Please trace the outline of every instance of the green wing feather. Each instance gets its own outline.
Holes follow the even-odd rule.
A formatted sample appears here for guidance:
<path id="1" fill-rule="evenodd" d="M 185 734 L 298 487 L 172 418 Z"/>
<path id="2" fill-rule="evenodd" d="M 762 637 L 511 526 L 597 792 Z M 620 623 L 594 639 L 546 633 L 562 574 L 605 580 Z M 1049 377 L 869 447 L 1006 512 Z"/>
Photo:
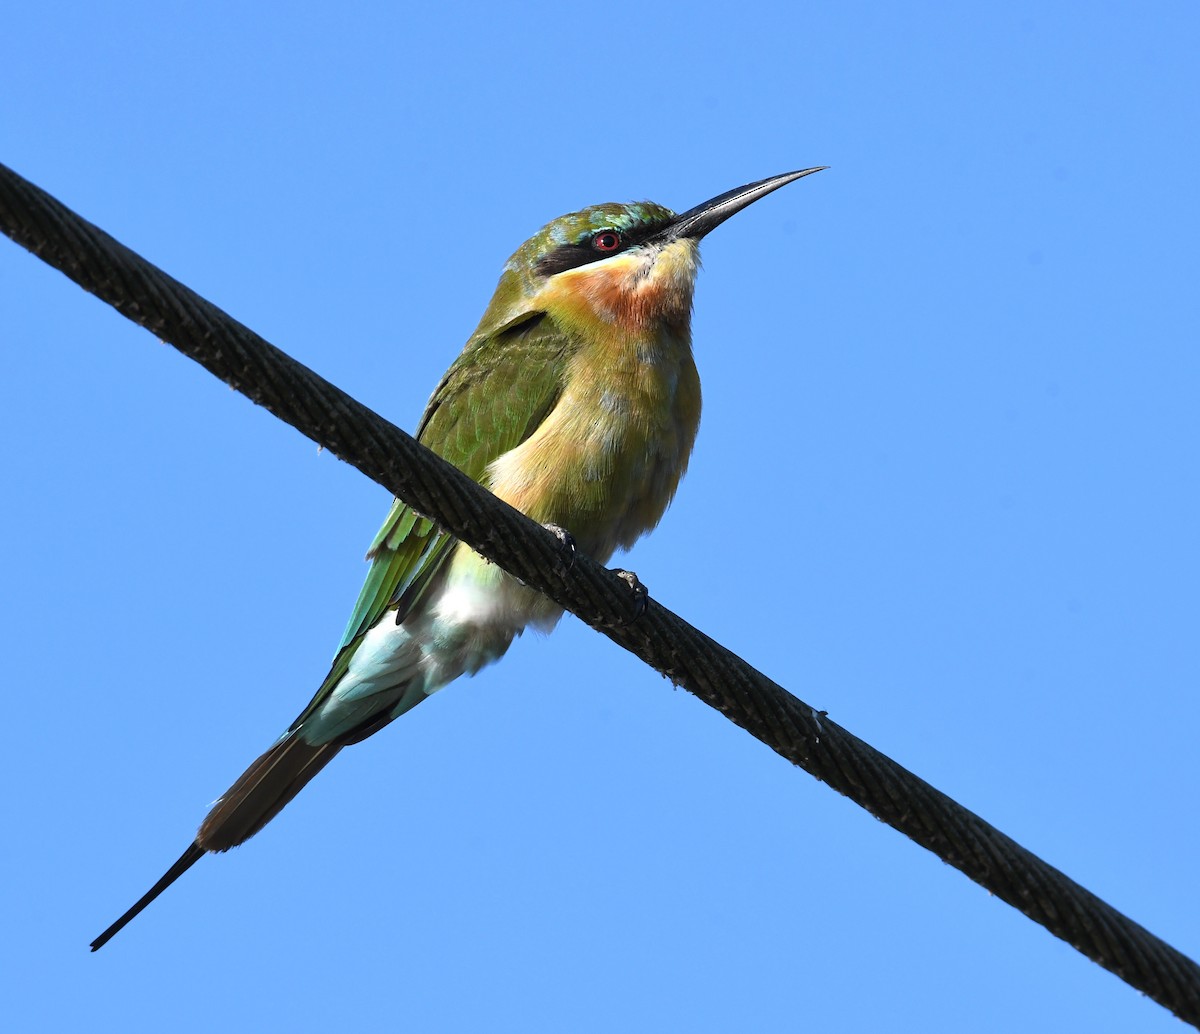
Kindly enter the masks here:
<path id="1" fill-rule="evenodd" d="M 530 437 L 558 402 L 572 349 L 569 340 L 543 313 L 531 313 L 492 333 L 473 337 L 434 392 L 417 429 L 417 439 L 481 484 L 492 462 Z M 362 637 L 393 607 L 399 622 L 421 600 L 454 550 L 457 540 L 397 498 L 367 553 L 371 566 L 330 671 L 313 700 L 290 728 L 296 729 L 319 707 L 344 675 Z"/>

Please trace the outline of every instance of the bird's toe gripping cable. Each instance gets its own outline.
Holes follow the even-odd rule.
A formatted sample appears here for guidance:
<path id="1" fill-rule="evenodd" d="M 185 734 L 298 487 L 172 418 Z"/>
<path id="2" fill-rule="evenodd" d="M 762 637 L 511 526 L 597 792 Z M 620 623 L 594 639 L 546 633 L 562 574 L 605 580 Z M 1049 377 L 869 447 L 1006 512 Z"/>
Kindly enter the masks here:
<path id="1" fill-rule="evenodd" d="M 622 569 L 614 569 L 614 573 L 629 586 L 631 593 L 631 602 L 632 614 L 621 624 L 629 624 L 638 620 L 645 613 L 648 596 L 648 590 L 640 581 L 635 573 Z"/>
<path id="2" fill-rule="evenodd" d="M 577 550 L 575 540 L 571 533 L 562 527 L 551 523 L 546 523 L 541 526 L 553 534 L 558 540 L 560 545 L 560 556 L 558 560 L 558 572 L 560 576 L 564 576 L 570 572 L 574 566 Z"/>

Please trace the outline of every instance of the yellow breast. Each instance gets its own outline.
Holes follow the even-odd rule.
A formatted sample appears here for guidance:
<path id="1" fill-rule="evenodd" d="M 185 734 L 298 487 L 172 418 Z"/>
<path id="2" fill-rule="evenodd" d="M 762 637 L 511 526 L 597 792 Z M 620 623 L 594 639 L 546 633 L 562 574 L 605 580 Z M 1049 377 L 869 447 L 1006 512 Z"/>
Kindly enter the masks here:
<path id="1" fill-rule="evenodd" d="M 571 368 L 565 392 L 541 427 L 519 447 L 498 458 L 489 468 L 490 486 L 496 494 L 540 522 L 562 525 L 575 536 L 581 549 L 603 562 L 617 546 L 627 547 L 658 522 L 674 494 L 687 465 L 698 426 L 700 409 L 700 383 L 687 343 L 663 342 L 617 349 L 601 363 L 596 356 L 579 356 Z"/>
<path id="2" fill-rule="evenodd" d="M 540 522 L 562 525 L 574 535 L 581 549 L 602 561 L 655 526 L 669 504 L 686 469 L 699 424 L 701 401 L 699 379 L 690 348 L 690 310 L 698 257 L 694 242 L 683 240 L 569 270 L 550 279 L 535 303 L 580 345 L 569 363 L 563 393 L 548 417 L 528 440 L 490 464 L 490 486 L 495 493 Z"/>

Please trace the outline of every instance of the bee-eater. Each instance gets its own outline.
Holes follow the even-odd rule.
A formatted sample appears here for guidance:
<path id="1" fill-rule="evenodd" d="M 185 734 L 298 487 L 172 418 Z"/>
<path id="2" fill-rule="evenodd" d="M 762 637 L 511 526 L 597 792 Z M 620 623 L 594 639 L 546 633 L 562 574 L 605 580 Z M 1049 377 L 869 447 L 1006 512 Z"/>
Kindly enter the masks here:
<path id="1" fill-rule="evenodd" d="M 679 215 L 655 203 L 601 204 L 555 219 L 511 256 L 479 325 L 434 391 L 417 429 L 418 440 L 536 521 L 566 529 L 575 545 L 601 563 L 656 526 L 687 468 L 701 413 L 700 383 L 692 355 L 690 321 L 700 239 L 733 214 L 820 167 L 778 175 L 724 193 Z M 561 608 L 492 564 L 397 499 L 367 553 L 372 565 L 328 674 L 313 698 L 284 734 L 217 800 L 187 850 L 150 891 L 90 945 L 96 951 L 207 852 L 224 852 L 259 832 L 342 748 L 369 737 L 463 673 L 472 674 L 498 659 L 529 624 L 549 632 L 561 615 Z"/>

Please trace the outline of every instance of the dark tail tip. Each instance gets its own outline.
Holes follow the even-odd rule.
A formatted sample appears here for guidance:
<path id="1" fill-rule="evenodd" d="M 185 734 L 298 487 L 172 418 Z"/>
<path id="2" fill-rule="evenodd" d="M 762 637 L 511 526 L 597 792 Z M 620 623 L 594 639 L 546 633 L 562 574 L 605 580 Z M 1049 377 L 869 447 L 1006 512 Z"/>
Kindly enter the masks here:
<path id="1" fill-rule="evenodd" d="M 97 951 L 207 852 L 225 851 L 243 842 L 264 827 L 342 748 L 333 744 L 312 746 L 293 736 L 279 742 L 258 758 L 213 807 L 201 826 L 196 839 L 179 859 L 150 890 L 91 944 L 91 951 Z"/>
<path id="2" fill-rule="evenodd" d="M 205 850 L 194 841 L 183 854 L 147 893 L 91 943 L 91 951 L 95 952 L 103 946 L 205 854 Z"/>

